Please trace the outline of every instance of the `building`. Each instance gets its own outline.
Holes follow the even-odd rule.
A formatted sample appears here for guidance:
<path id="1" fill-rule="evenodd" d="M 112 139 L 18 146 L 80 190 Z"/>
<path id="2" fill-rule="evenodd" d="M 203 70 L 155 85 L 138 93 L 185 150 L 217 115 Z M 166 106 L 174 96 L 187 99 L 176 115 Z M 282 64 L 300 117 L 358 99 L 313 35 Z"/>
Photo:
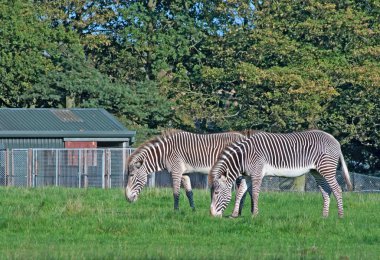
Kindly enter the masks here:
<path id="1" fill-rule="evenodd" d="M 42 108 L 34 109 L 14 108 L 16 109 L 0 108 L 0 185 L 27 186 L 52 185 L 81 187 L 98 186 L 107 187 L 111 181 L 122 186 L 124 181 L 125 163 L 129 149 L 120 149 L 129 147 L 134 141 L 136 132 L 127 129 L 104 109 L 46 109 Z"/>
<path id="2" fill-rule="evenodd" d="M 4 149 L 25 148 L 95 148 L 128 147 L 133 143 L 136 132 L 127 129 L 110 114 L 106 110 L 97 108 L 81 109 L 76 108 L 72 109 L 51 109 L 39 108 L 35 109 L 19 108 L 0 108 L 0 148 Z"/>

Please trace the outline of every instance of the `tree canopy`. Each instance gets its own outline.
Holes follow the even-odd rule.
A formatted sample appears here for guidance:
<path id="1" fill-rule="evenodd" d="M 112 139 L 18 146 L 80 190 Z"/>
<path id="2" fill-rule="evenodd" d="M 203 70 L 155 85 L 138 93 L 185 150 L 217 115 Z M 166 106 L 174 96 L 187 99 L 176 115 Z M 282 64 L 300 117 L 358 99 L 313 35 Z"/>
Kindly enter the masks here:
<path id="1" fill-rule="evenodd" d="M 139 143 L 164 128 L 177 128 L 200 132 L 252 129 L 276 132 L 288 132 L 317 128 L 333 134 L 341 143 L 352 169 L 373 174 L 380 170 L 380 22 L 380 2 L 375 0 L 271 1 L 218 1 L 190 0 L 98 1 L 78 0 L 66 1 L 26 0 L 0 2 L 0 104 L 5 107 L 103 107 L 115 115 L 130 128 L 138 130 Z"/>

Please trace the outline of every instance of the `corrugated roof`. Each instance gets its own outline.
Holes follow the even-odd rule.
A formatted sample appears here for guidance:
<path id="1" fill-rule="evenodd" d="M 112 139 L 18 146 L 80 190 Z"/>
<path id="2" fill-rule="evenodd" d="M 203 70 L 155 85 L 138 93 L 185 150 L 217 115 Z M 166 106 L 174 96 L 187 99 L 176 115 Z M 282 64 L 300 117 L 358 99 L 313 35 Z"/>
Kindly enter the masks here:
<path id="1" fill-rule="evenodd" d="M 105 110 L 96 108 L 82 109 L 77 108 L 69 109 L 51 109 L 39 108 L 35 109 L 19 108 L 0 108 L 0 137 L 97 137 L 120 138 L 133 137 L 136 131 L 129 131 L 109 113 Z"/>

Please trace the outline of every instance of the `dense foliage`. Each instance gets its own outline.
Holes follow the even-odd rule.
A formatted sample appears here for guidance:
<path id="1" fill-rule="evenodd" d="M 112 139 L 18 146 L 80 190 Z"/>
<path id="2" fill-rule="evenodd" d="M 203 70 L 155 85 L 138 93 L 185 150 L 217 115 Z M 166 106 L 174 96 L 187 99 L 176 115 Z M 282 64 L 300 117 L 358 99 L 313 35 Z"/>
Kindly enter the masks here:
<path id="1" fill-rule="evenodd" d="M 0 1 L 0 107 L 103 107 L 121 119 L 129 128 L 139 130 L 139 142 L 165 128 L 178 128 L 201 132 L 252 129 L 287 132 L 313 128 L 318 128 L 329 132 L 342 142 L 345 155 L 350 159 L 350 169 L 372 173 L 380 170 L 380 2 L 375 0 L 239 1 L 172 0 L 114 1 L 110 0 L 92 1 L 79 0 L 65 1 L 30 0 L 26 1 Z"/>

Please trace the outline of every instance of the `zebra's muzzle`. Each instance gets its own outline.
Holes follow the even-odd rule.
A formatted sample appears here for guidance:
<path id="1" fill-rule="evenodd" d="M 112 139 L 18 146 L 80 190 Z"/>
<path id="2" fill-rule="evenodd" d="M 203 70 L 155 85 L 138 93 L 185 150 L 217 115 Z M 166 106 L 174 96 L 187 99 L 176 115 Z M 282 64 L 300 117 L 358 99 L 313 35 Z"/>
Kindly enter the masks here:
<path id="1" fill-rule="evenodd" d="M 219 213 L 212 205 L 210 208 L 210 214 L 214 217 L 222 217 L 222 212 L 219 211 Z"/>
<path id="2" fill-rule="evenodd" d="M 127 188 L 125 194 L 126 198 L 128 202 L 132 203 L 136 201 L 138 197 L 136 193 L 132 192 Z"/>

